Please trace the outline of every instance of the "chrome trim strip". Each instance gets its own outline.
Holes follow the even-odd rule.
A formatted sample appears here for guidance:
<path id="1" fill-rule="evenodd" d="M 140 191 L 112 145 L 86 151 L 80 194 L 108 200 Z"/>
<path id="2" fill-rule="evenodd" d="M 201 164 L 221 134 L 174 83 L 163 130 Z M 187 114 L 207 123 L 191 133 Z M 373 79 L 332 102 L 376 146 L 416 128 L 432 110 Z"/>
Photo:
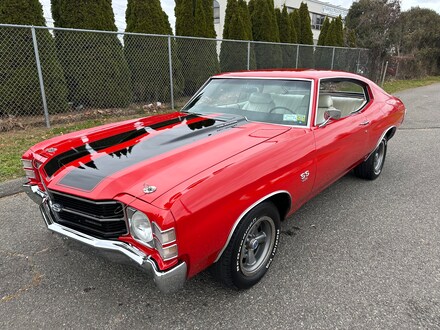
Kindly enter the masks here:
<path id="1" fill-rule="evenodd" d="M 283 80 L 306 81 L 311 81 L 311 91 L 309 101 L 308 120 L 306 126 L 296 125 L 286 125 L 273 123 L 253 121 L 249 120 L 245 117 L 248 122 L 253 122 L 283 126 L 287 127 L 304 128 L 302 129 L 311 128 L 311 120 L 312 108 L 313 100 L 315 96 L 315 79 L 311 78 L 293 78 L 295 77 L 290 78 L 286 77 L 287 78 L 273 77 L 251 77 L 229 76 L 223 76 L 213 76 L 208 79 L 202 86 L 190 99 L 182 108 L 182 112 L 191 113 L 191 111 L 185 110 L 186 106 L 190 104 L 203 90 L 210 81 L 216 79 L 232 79 L 265 80 Z"/>
<path id="2" fill-rule="evenodd" d="M 186 262 L 182 262 L 171 269 L 164 271 L 160 271 L 151 256 L 148 255 L 130 244 L 121 241 L 113 240 L 107 240 L 99 239 L 66 227 L 56 223 L 53 219 L 48 204 L 48 198 L 47 193 L 42 191 L 35 185 L 25 184 L 28 194 L 34 201 L 38 201 L 42 215 L 48 229 L 53 232 L 72 239 L 93 248 L 125 256 L 141 269 L 151 275 L 155 283 L 160 291 L 166 293 L 175 292 L 183 286 L 187 276 L 187 266 Z M 33 199 L 30 194 L 35 195 Z"/>
<path id="3" fill-rule="evenodd" d="M 65 197 L 70 198 L 86 203 L 97 205 L 105 205 L 118 204 L 121 208 L 123 212 L 124 216 L 123 218 L 111 218 L 107 219 L 107 218 L 102 219 L 100 218 L 96 218 L 89 214 L 83 213 L 82 212 L 76 213 L 71 209 L 67 208 L 63 208 L 63 211 L 69 212 L 75 214 L 98 221 L 103 222 L 119 221 L 124 220 L 127 230 L 125 233 L 129 233 L 129 227 L 128 218 L 126 212 L 126 205 L 119 201 L 115 200 L 96 201 L 67 194 L 59 192 L 55 190 L 50 190 L 45 186 L 48 195 L 53 199 L 53 195 L 60 195 Z M 59 218 L 57 214 L 56 216 Z"/>
<path id="4" fill-rule="evenodd" d="M 113 200 L 96 201 L 88 199 L 75 196 L 76 195 L 71 195 L 59 192 L 55 190 L 49 190 L 49 193 L 61 195 L 66 197 L 78 200 L 92 204 L 100 205 L 105 204 L 119 204 L 122 206 L 124 205 L 120 202 L 115 200 Z"/>
<path id="5" fill-rule="evenodd" d="M 278 194 L 283 193 L 287 193 L 289 196 L 292 201 L 292 199 L 291 195 L 288 191 L 284 190 L 278 190 L 267 195 L 255 202 L 250 206 L 243 212 L 241 214 L 235 222 L 233 226 L 232 227 L 227 240 L 218 255 L 214 262 L 217 262 L 220 258 L 228 245 L 235 230 L 238 225 L 241 221 L 244 216 L 253 208 L 262 202 L 271 197 Z"/>
<path id="6" fill-rule="evenodd" d="M 319 105 L 319 99 L 320 93 L 319 86 L 321 85 L 321 81 L 324 80 L 332 80 L 336 79 L 347 80 L 354 80 L 363 83 L 367 88 L 369 84 L 362 80 L 357 78 L 358 77 L 345 77 L 337 76 L 331 77 L 327 77 L 318 79 L 318 94 L 316 98 L 316 106 L 314 110 L 313 108 L 315 115 L 314 122 L 314 126 L 316 127 L 320 127 L 322 126 L 317 126 L 316 119 L 317 121 L 317 112 Z M 350 113 L 349 116 L 353 115 L 351 114 L 356 114 L 360 112 L 369 104 L 372 99 L 375 99 L 370 94 L 372 93 L 368 93 L 368 87 L 367 89 L 367 96 L 365 93 L 365 88 L 364 91 L 364 95 L 366 98 L 365 102 L 362 105 L 359 109 L 355 111 Z"/>
<path id="7" fill-rule="evenodd" d="M 101 218 L 92 216 L 86 213 L 78 212 L 73 210 L 69 208 L 64 208 L 64 207 L 60 210 L 62 211 L 77 215 L 93 220 L 95 220 L 101 222 L 108 222 L 121 221 L 121 220 L 125 222 L 125 218 L 124 217 L 120 218 Z"/>

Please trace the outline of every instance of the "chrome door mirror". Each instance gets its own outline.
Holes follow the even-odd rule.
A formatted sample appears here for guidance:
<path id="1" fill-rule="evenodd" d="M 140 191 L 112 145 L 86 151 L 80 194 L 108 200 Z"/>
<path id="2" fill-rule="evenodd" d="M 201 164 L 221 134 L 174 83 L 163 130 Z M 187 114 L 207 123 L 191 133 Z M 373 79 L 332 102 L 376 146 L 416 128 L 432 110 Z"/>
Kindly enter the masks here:
<path id="1" fill-rule="evenodd" d="M 336 109 L 329 109 L 324 112 L 324 115 L 325 121 L 319 125 L 319 127 L 323 127 L 327 125 L 327 124 L 331 119 L 335 119 L 336 120 L 340 119 L 342 114 L 340 110 Z"/>

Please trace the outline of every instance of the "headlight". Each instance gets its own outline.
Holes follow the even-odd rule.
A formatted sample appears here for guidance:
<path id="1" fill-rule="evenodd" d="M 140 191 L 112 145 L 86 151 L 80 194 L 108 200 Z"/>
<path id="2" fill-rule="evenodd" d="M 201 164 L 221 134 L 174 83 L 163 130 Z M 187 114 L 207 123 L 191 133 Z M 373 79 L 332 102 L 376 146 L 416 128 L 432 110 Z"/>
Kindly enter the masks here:
<path id="1" fill-rule="evenodd" d="M 151 225 L 149 220 L 147 216 L 143 213 L 137 210 L 129 208 L 128 211 L 128 215 L 131 235 L 137 240 L 141 241 L 142 243 L 146 244 L 151 247 L 153 247 L 153 235 Z"/>
<path id="2" fill-rule="evenodd" d="M 140 211 L 130 207 L 127 210 L 127 214 L 129 222 L 130 233 L 135 240 L 147 246 L 156 250 L 164 261 L 165 261 L 178 257 L 178 248 L 176 243 L 176 235 L 174 227 L 163 231 L 155 222 L 151 223 L 147 215 Z"/>

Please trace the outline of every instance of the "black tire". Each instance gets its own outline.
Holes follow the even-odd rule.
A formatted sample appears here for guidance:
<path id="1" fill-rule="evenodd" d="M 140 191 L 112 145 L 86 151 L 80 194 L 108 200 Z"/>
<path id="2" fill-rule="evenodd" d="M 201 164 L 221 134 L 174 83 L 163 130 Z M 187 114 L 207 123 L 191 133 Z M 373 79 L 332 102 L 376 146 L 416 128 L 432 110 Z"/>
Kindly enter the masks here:
<path id="1" fill-rule="evenodd" d="M 379 145 L 367 159 L 356 167 L 354 170 L 355 175 L 363 179 L 370 180 L 374 180 L 379 177 L 382 171 L 385 161 L 387 149 L 387 140 L 384 138 Z"/>
<path id="2" fill-rule="evenodd" d="M 227 247 L 218 261 L 211 267 L 211 271 L 216 278 L 227 286 L 239 289 L 247 289 L 259 282 L 266 273 L 272 261 L 277 249 L 280 235 L 280 217 L 277 209 L 272 202 L 263 202 L 252 209 L 241 221 L 235 230 Z"/>

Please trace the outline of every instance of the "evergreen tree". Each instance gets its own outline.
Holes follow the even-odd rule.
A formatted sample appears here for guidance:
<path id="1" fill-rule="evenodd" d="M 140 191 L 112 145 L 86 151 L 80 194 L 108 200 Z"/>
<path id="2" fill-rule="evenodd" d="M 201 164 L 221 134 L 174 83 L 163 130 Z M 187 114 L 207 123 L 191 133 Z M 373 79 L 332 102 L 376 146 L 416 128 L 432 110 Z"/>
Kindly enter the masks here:
<path id="1" fill-rule="evenodd" d="M 216 38 L 216 34 L 214 24 L 213 2 L 212 0 L 211 0 L 203 0 L 202 2 L 205 21 L 205 30 L 204 37 L 211 38 Z"/>
<path id="2" fill-rule="evenodd" d="M 279 42 L 279 34 L 273 2 L 272 0 L 255 0 L 253 14 L 251 17 L 252 23 L 253 39 L 256 41 L 260 41 Z M 261 69 L 266 68 L 278 68 L 282 66 L 282 54 L 280 46 L 261 44 L 256 44 L 255 48 L 257 68 Z"/>
<path id="3" fill-rule="evenodd" d="M 278 8 L 277 14 L 279 31 L 280 38 L 280 42 L 292 44 L 297 42 L 296 37 L 296 32 L 294 28 L 293 23 L 288 14 L 286 5 L 284 6 L 281 12 Z M 297 47 L 295 46 L 288 45 L 284 46 L 281 46 L 282 50 L 283 63 L 283 67 L 287 68 L 291 68 L 295 66 L 296 58 L 296 53 Z"/>
<path id="4" fill-rule="evenodd" d="M 342 17 L 340 16 L 332 20 L 332 21 L 325 36 L 325 40 L 324 45 L 329 46 L 343 47 L 344 45 L 344 30 L 342 24 Z"/>
<path id="5" fill-rule="evenodd" d="M 58 53 L 66 78 L 69 91 L 69 101 L 76 105 L 101 108 L 116 107 L 125 107 L 131 102 L 132 96 L 130 81 L 130 74 L 121 43 L 115 34 L 98 34 L 86 32 L 55 31 L 55 39 Z M 52 11 L 55 27 L 116 31 L 111 1 L 105 0 L 84 0 L 79 2 L 66 0 L 52 0 Z"/>
<path id="6" fill-rule="evenodd" d="M 323 46 L 325 43 L 327 35 L 330 25 L 330 21 L 328 17 L 326 16 L 325 18 L 322 26 L 320 32 L 317 45 Z"/>
<path id="7" fill-rule="evenodd" d="M 270 6 L 272 2 L 271 0 L 255 0 L 255 6 L 252 17 L 253 35 L 254 40 L 259 41 L 279 42 L 279 34 L 275 16 L 275 12 L 274 8 Z"/>
<path id="8" fill-rule="evenodd" d="M 156 37 L 148 37 L 136 35 L 124 35 L 124 51 L 131 73 L 131 83 L 135 102 L 149 102 L 161 100 L 162 101 L 170 99 L 170 95 L 168 45 L 168 38 Z M 128 0 L 126 15 L 126 32 L 130 32 L 150 34 L 157 34 L 172 35 L 172 30 L 167 15 L 162 9 L 159 0 Z M 173 51 L 172 61 L 173 65 L 173 72 L 174 92 L 179 95 L 182 89 L 183 77 L 181 77 L 181 67 L 180 62 Z"/>
<path id="9" fill-rule="evenodd" d="M 238 0 L 238 2 L 242 17 L 245 23 L 246 39 L 243 40 L 253 40 L 252 23 L 249 8 L 245 0 Z"/>
<path id="10" fill-rule="evenodd" d="M 232 19 L 233 14 L 237 11 L 238 7 L 238 0 L 227 0 L 227 4 L 226 6 L 224 24 L 222 37 L 224 38 L 222 39 L 230 39 L 229 34 L 230 26 Z"/>
<path id="11" fill-rule="evenodd" d="M 276 8 L 274 9 L 275 13 L 276 20 L 277 22 L 278 32 L 280 40 L 281 42 L 281 35 L 282 31 L 280 26 L 281 22 L 281 10 L 280 8 Z"/>
<path id="12" fill-rule="evenodd" d="M 41 97 L 39 80 L 37 75 L 35 53 L 30 30 L 21 28 L 0 28 L 0 56 L 2 71 L 0 75 L 0 111 L 6 114 L 15 115 L 43 115 L 43 105 Z M 57 57 L 53 38 L 47 30 L 36 29 L 36 33 L 48 108 L 50 113 L 63 111 L 67 109 L 67 90 L 63 73 Z M 7 24 L 17 24 L 41 26 L 45 26 L 42 7 L 38 0 L 1 0 L 0 5 L 0 23 Z"/>
<path id="13" fill-rule="evenodd" d="M 313 45 L 313 33 L 311 27 L 311 22 L 310 15 L 307 4 L 305 3 L 301 3 L 299 10 L 300 24 L 300 34 L 299 43 L 304 44 Z"/>
<path id="14" fill-rule="evenodd" d="M 252 34 L 250 17 L 246 3 L 244 0 L 228 0 L 225 17 L 223 36 L 224 39 L 240 40 L 252 40 Z M 248 51 L 248 44 L 229 41 L 222 41 L 220 56 L 220 63 L 222 72 L 242 70 L 247 69 Z M 253 67 L 255 59 L 251 50 L 250 67 Z"/>
<path id="15" fill-rule="evenodd" d="M 340 15 L 334 20 L 335 22 L 335 26 L 334 30 L 335 36 L 335 46 L 342 47 L 344 46 L 344 40 L 343 25 L 342 18 Z"/>
<path id="16" fill-rule="evenodd" d="M 178 55 L 182 64 L 182 70 L 185 82 L 184 95 L 190 95 L 194 94 L 208 77 L 220 71 L 216 49 L 217 44 L 215 40 L 201 40 L 185 39 L 183 38 L 178 40 Z M 176 20 L 176 35 L 183 36 L 189 36 L 211 38 L 216 38 L 215 34 L 213 14 L 212 0 L 176 0 L 175 12 Z"/>
<path id="17" fill-rule="evenodd" d="M 324 45 L 329 46 L 336 46 L 337 41 L 337 37 L 336 35 L 337 31 L 336 30 L 337 28 L 336 23 L 336 19 L 333 19 L 330 24 L 324 40 Z"/>
<path id="18" fill-rule="evenodd" d="M 301 3 L 298 13 L 300 18 L 300 32 L 299 43 L 306 45 L 313 45 L 313 34 L 311 28 L 311 23 L 310 14 L 308 10 L 308 7 L 306 3 Z M 314 64 L 314 54 L 313 47 L 300 47 L 299 63 L 300 67 L 305 68 L 313 68 Z"/>
<path id="19" fill-rule="evenodd" d="M 296 42 L 300 43 L 301 37 L 301 20 L 300 18 L 298 9 L 294 9 L 289 15 L 291 19 L 293 25 L 297 36 L 297 40 Z"/>
<path id="20" fill-rule="evenodd" d="M 255 7 L 255 1 L 257 0 L 249 0 L 248 5 L 248 10 L 250 14 L 251 18 L 252 18 Z"/>
<path id="21" fill-rule="evenodd" d="M 330 46 L 339 47 L 344 47 L 343 25 L 341 16 L 333 19 L 326 37 L 326 45 Z M 334 55 L 332 54 L 333 65 L 333 69 L 343 69 L 349 71 L 354 69 L 349 66 L 354 63 L 355 59 L 352 58 L 355 53 L 339 48 L 335 48 Z"/>
<path id="22" fill-rule="evenodd" d="M 331 69 L 332 53 L 333 52 L 332 48 L 322 47 L 317 47 L 315 51 L 315 67 L 318 69 Z M 331 24 L 329 19 L 330 18 L 326 17 L 321 28 L 319 36 L 317 46 L 323 46 L 327 45 L 326 43 L 330 28 Z"/>
<path id="23" fill-rule="evenodd" d="M 195 33 L 193 32 L 194 28 L 194 24 L 193 5 L 193 0 L 176 0 L 175 10 L 176 24 L 175 22 L 176 34 L 178 36 L 191 36 Z"/>

